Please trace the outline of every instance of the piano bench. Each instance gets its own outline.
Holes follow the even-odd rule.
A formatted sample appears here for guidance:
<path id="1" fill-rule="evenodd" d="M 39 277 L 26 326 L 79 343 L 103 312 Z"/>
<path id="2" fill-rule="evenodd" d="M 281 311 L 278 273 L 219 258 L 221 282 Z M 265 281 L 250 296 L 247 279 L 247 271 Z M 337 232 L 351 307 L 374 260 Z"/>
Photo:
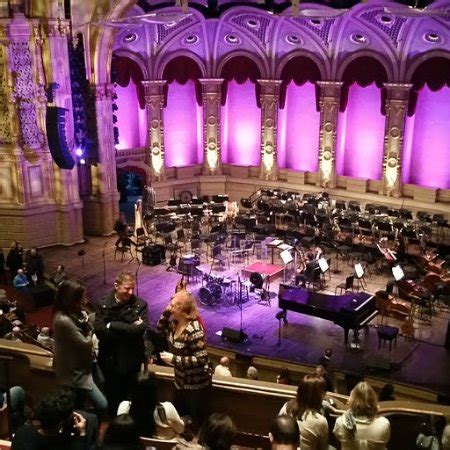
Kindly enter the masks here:
<path id="1" fill-rule="evenodd" d="M 381 347 L 381 343 L 383 343 L 383 348 L 386 341 L 389 342 L 389 352 L 391 352 L 392 348 L 392 344 L 393 340 L 396 346 L 397 341 L 397 337 L 399 332 L 399 328 L 398 327 L 394 327 L 387 325 L 383 325 L 378 328 L 377 332 L 378 336 L 378 349 L 382 348 Z"/>

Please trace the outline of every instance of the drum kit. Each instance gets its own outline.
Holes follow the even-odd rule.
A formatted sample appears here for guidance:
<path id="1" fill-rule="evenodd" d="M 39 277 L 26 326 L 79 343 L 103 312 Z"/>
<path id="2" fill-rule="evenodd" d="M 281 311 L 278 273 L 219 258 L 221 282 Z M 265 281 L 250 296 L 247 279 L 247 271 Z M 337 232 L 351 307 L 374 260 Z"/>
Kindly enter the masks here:
<path id="1" fill-rule="evenodd" d="M 231 305 L 240 303 L 247 300 L 247 299 L 238 298 L 240 297 L 234 286 L 239 281 L 226 277 L 220 277 L 213 274 L 203 274 L 202 286 L 199 291 L 199 299 L 202 304 L 206 306 L 213 306 L 221 304 Z"/>

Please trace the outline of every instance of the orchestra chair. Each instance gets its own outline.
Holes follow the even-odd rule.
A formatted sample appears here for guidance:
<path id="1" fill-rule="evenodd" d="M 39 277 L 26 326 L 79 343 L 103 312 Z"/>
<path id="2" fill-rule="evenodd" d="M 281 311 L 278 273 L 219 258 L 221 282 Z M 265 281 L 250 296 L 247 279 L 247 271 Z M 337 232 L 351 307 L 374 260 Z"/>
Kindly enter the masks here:
<path id="1" fill-rule="evenodd" d="M 193 239 L 190 241 L 191 249 L 191 253 L 192 253 L 199 257 L 200 261 L 201 259 L 201 257 L 204 253 L 202 247 L 202 243 L 200 239 Z"/>
<path id="2" fill-rule="evenodd" d="M 169 233 L 169 235 L 164 236 L 164 244 L 167 250 L 168 250 L 172 253 L 175 253 L 180 252 L 181 254 L 181 246 L 176 242 L 174 243 L 172 239 L 172 237 Z"/>
<path id="3" fill-rule="evenodd" d="M 315 291 L 318 286 L 318 290 L 322 289 L 321 271 L 320 267 L 315 267 L 314 270 L 307 274 L 305 272 L 305 285 L 307 290 L 310 290 Z"/>
<path id="4" fill-rule="evenodd" d="M 384 348 L 386 342 L 390 343 L 389 344 L 389 354 L 392 349 L 392 342 L 396 347 L 397 341 L 397 337 L 399 332 L 399 328 L 387 325 L 382 325 L 377 329 L 378 341 L 378 349 L 380 349 L 382 343 Z"/>
<path id="5" fill-rule="evenodd" d="M 220 265 L 223 265 L 226 261 L 228 264 L 228 268 L 230 268 L 230 261 L 229 257 L 222 254 L 222 248 L 220 244 L 216 244 L 212 249 L 212 256 L 211 271 L 215 263 L 218 263 L 220 268 Z"/>
<path id="6" fill-rule="evenodd" d="M 142 227 L 140 227 L 135 230 L 136 239 L 138 244 L 142 244 L 146 245 L 151 239 L 149 235 L 147 235 L 145 229 Z"/>
<path id="7" fill-rule="evenodd" d="M 345 281 L 337 285 L 335 289 L 335 293 L 337 296 L 337 291 L 339 288 L 340 292 L 339 295 L 342 295 L 342 290 L 345 293 L 351 290 L 353 293 L 354 291 L 354 275 L 350 275 L 346 277 Z"/>
<path id="8" fill-rule="evenodd" d="M 179 229 L 178 229 L 176 233 L 177 233 L 177 243 L 182 245 L 184 250 L 184 252 L 186 252 L 187 242 L 188 244 L 188 239 L 183 228 Z"/>
<path id="9" fill-rule="evenodd" d="M 125 237 L 119 242 L 115 245 L 114 260 L 115 262 L 117 253 L 121 253 L 121 262 L 123 262 L 125 254 L 129 253 L 130 257 L 130 263 L 134 258 L 134 257 L 131 250 L 131 239 L 127 237 Z"/>

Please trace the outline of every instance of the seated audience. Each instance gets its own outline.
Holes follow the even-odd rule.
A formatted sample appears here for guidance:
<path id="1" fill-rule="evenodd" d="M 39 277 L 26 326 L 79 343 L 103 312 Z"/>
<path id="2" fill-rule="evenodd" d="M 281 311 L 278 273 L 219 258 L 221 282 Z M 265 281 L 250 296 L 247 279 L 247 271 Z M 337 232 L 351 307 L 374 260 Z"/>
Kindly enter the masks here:
<path id="1" fill-rule="evenodd" d="M 250 366 L 247 371 L 246 378 L 252 380 L 258 380 L 258 371 L 254 366 Z"/>
<path id="2" fill-rule="evenodd" d="M 51 350 L 53 350 L 54 345 L 54 341 L 52 337 L 50 335 L 50 331 L 49 327 L 42 327 L 37 337 L 37 341 L 42 345 L 47 348 Z"/>
<path id="3" fill-rule="evenodd" d="M 157 396 L 157 387 L 154 378 L 147 373 L 142 373 L 138 375 L 138 379 L 134 389 L 131 393 L 131 401 L 122 401 L 118 408 L 117 415 L 129 414 L 134 421 L 138 431 L 139 435 L 159 439 L 174 439 L 184 431 L 185 423 L 171 402 L 159 402 Z"/>
<path id="4" fill-rule="evenodd" d="M 105 432 L 102 446 L 101 447 L 102 450 L 144 450 L 144 448 L 140 441 L 140 437 L 136 425 L 130 415 L 126 414 L 121 414 L 112 420 Z"/>
<path id="5" fill-rule="evenodd" d="M 238 431 L 231 418 L 227 415 L 220 413 L 213 413 L 207 420 L 200 429 L 198 441 L 202 446 L 204 448 L 218 450 L 229 450 Z"/>
<path id="6" fill-rule="evenodd" d="M 217 375 L 225 377 L 232 377 L 232 374 L 229 368 L 230 361 L 228 357 L 225 356 L 220 359 L 220 363 L 216 366 L 214 371 L 214 375 Z"/>
<path id="7" fill-rule="evenodd" d="M 12 450 L 93 450 L 97 448 L 98 422 L 95 415 L 83 412 L 82 414 L 74 411 L 74 397 L 73 393 L 67 390 L 59 390 L 43 399 L 37 409 L 36 415 L 40 425 L 35 426 L 26 424 L 18 428 L 12 440 Z"/>
<path id="8" fill-rule="evenodd" d="M 269 434 L 269 438 L 272 450 L 295 450 L 299 447 L 300 441 L 300 434 L 298 425 L 295 419 L 288 415 L 278 415 L 272 422 Z"/>
<path id="9" fill-rule="evenodd" d="M 395 400 L 394 391 L 394 387 L 392 384 L 388 383 L 383 386 L 379 392 L 378 397 L 378 401 L 393 401 Z"/>
<path id="10" fill-rule="evenodd" d="M 291 383 L 291 378 L 289 369 L 285 367 L 281 368 L 280 372 L 277 376 L 276 381 L 278 384 L 283 384 L 290 385 Z"/>
<path id="11" fill-rule="evenodd" d="M 12 331 L 11 331 L 4 336 L 5 339 L 18 342 L 23 342 L 22 337 L 22 331 L 20 327 L 16 326 L 12 328 Z"/>
<path id="12" fill-rule="evenodd" d="M 325 392 L 325 382 L 323 378 L 315 374 L 305 375 L 297 390 L 297 395 L 295 399 L 284 404 L 279 413 L 281 415 L 287 414 L 297 420 L 300 431 L 301 450 L 328 450 L 328 424 L 326 419 L 320 412 Z"/>
<path id="13" fill-rule="evenodd" d="M 14 288 L 20 292 L 27 294 L 28 293 L 29 281 L 26 275 L 25 274 L 23 269 L 19 269 L 14 277 L 13 282 L 13 284 Z"/>
<path id="14" fill-rule="evenodd" d="M 374 391 L 367 382 L 359 382 L 351 392 L 348 402 L 348 410 L 341 416 L 336 421 L 333 432 L 337 439 L 341 444 L 341 450 L 358 450 L 362 449 L 379 450 L 385 450 L 390 437 L 390 424 L 387 418 L 381 416 L 377 417 L 378 408 L 376 395 Z"/>
<path id="15" fill-rule="evenodd" d="M 64 266 L 60 264 L 57 268 L 56 272 L 50 277 L 50 281 L 57 287 L 61 282 L 66 280 L 67 279 L 67 275 L 66 275 Z"/>

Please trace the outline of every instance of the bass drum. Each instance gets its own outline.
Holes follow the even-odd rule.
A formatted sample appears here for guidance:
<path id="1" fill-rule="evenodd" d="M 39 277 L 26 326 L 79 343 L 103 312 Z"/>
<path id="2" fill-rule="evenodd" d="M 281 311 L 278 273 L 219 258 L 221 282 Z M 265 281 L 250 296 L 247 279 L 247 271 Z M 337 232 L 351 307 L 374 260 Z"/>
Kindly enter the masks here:
<path id="1" fill-rule="evenodd" d="M 199 297 L 200 301 L 203 305 L 210 306 L 214 305 L 220 302 L 222 291 L 221 286 L 217 283 L 211 283 L 204 287 L 200 288 L 199 293 Z"/>

